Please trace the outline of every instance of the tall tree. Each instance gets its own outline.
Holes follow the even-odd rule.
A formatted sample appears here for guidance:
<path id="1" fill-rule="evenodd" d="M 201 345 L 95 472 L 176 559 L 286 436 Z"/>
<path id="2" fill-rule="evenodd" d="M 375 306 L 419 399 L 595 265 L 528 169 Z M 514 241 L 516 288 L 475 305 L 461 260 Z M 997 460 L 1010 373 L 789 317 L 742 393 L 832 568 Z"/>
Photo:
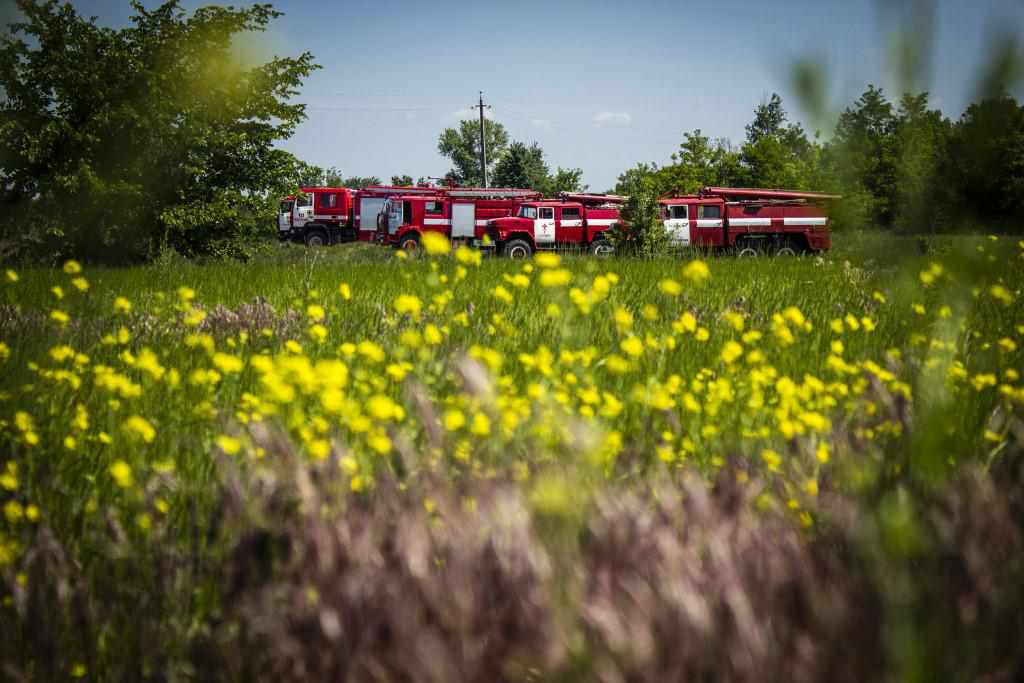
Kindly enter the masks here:
<path id="1" fill-rule="evenodd" d="M 543 157 L 543 151 L 536 142 L 529 146 L 524 143 L 515 141 L 508 148 L 495 165 L 493 177 L 493 184 L 498 187 L 525 188 L 543 191 L 548 183 L 549 171 Z"/>
<path id="2" fill-rule="evenodd" d="M 391 185 L 400 186 L 412 186 L 414 183 L 413 178 L 409 175 L 393 175 L 391 178 Z"/>
<path id="3" fill-rule="evenodd" d="M 457 128 L 446 128 L 440 135 L 438 143 L 438 152 L 452 161 L 453 166 L 448 175 L 456 183 L 461 185 L 478 186 L 483 184 L 479 162 L 481 145 L 479 123 L 474 120 L 462 120 Z M 501 123 L 485 119 L 484 131 L 486 143 L 488 174 L 490 176 L 497 161 L 506 150 L 509 140 L 507 132 Z"/>
<path id="4" fill-rule="evenodd" d="M 885 97 L 881 89 L 870 85 L 852 106 L 843 111 L 838 120 L 828 161 L 845 194 L 863 199 L 867 202 L 861 209 L 864 221 L 872 224 L 891 225 L 895 217 L 897 200 L 896 174 L 897 148 L 895 136 L 897 121 L 892 105 Z"/>
<path id="5" fill-rule="evenodd" d="M 746 126 L 747 142 L 752 144 L 764 137 L 769 136 L 774 137 L 779 135 L 786 120 L 787 116 L 782 104 L 781 97 L 776 93 L 772 93 L 770 100 L 766 103 L 760 104 L 755 110 L 754 121 Z"/>
<path id="6" fill-rule="evenodd" d="M 556 171 L 549 176 L 545 194 L 549 196 L 555 196 L 561 192 L 583 192 L 587 190 L 587 185 L 583 184 L 582 180 L 583 172 L 581 168 L 575 168 L 567 169 L 558 167 Z"/>
<path id="7" fill-rule="evenodd" d="M 77 255 L 88 258 L 142 257 L 167 244 L 185 253 L 222 253 L 234 237 L 267 228 L 265 217 L 278 197 L 290 190 L 296 175 L 296 159 L 276 146 L 291 135 L 304 116 L 304 106 L 293 102 L 302 79 L 316 68 L 310 53 L 258 63 L 244 62 L 232 43 L 265 28 L 279 14 L 266 4 L 240 9 L 211 6 L 187 14 L 176 0 L 171 0 L 151 10 L 134 1 L 130 25 L 120 29 L 104 28 L 78 14 L 70 5 L 38 0 L 17 0 L 24 21 L 12 26 L 12 35 L 0 37 L 0 88 L 6 95 L 0 110 L 0 227 L 7 250 Z"/>
<path id="8" fill-rule="evenodd" d="M 895 222 L 901 229 L 913 231 L 928 231 L 936 229 L 943 218 L 940 214 L 938 198 L 941 191 L 937 183 L 937 176 L 942 157 L 946 150 L 951 130 L 951 123 L 937 110 L 930 110 L 928 106 L 928 93 L 904 94 L 900 100 L 897 113 L 896 138 L 896 165 Z"/>

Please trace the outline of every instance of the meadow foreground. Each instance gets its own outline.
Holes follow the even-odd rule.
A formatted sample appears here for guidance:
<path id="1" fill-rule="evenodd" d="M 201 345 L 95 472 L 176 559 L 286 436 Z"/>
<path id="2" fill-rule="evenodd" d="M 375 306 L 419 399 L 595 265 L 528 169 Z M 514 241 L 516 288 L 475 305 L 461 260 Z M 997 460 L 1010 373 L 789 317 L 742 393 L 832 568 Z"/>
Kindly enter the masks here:
<path id="1" fill-rule="evenodd" d="M 382 680 L 917 680 L 1020 676 L 1024 633 L 1023 308 L 1024 243 L 1008 237 L 934 239 L 924 255 L 912 239 L 853 235 L 831 256 L 793 259 L 667 258 L 654 260 L 540 256 L 528 262 L 481 258 L 479 252 L 426 243 L 430 256 L 406 260 L 385 249 L 282 250 L 281 257 L 246 264 L 152 266 L 141 268 L 8 271 L 0 288 L 0 590 L 5 631 L 0 660 L 14 678 Z"/>

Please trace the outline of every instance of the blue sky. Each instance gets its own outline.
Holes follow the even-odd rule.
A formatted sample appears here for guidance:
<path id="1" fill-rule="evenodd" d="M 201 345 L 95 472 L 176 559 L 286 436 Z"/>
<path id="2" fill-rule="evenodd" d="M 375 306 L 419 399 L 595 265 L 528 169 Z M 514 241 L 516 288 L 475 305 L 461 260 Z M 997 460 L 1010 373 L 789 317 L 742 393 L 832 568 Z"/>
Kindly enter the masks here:
<path id="1" fill-rule="evenodd" d="M 684 131 L 700 128 L 707 135 L 741 142 L 755 107 L 777 90 L 792 117 L 809 126 L 789 85 L 790 66 L 796 58 L 811 57 L 825 65 L 831 75 L 831 105 L 838 110 L 853 101 L 870 82 L 884 86 L 891 97 L 896 90 L 889 58 L 894 17 L 884 1 L 820 0 L 682 2 L 518 1 L 503 3 L 365 1 L 332 3 L 298 0 L 274 3 L 284 13 L 261 42 L 261 49 L 287 55 L 311 50 L 323 68 L 307 80 L 301 99 L 308 104 L 308 119 L 283 147 L 314 164 L 339 167 L 345 175 L 443 175 L 450 165 L 435 151 L 439 131 L 470 115 L 479 89 L 513 139 L 540 143 L 550 166 L 581 167 L 591 190 L 608 190 L 620 172 L 640 161 L 668 162 Z M 1018 0 L 937 3 L 930 75 L 924 84 L 946 116 L 958 117 L 972 96 L 972 86 L 993 25 L 1024 33 L 1024 3 Z M 104 24 L 121 25 L 129 14 L 126 2 L 83 0 L 75 5 Z M 911 30 L 927 33 L 927 23 L 912 17 Z"/>

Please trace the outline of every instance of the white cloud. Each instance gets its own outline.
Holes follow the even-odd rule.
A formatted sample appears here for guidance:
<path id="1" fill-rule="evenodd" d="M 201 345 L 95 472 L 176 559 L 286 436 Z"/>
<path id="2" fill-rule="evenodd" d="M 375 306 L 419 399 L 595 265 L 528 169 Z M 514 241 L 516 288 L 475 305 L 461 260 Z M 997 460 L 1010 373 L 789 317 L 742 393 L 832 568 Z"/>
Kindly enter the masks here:
<path id="1" fill-rule="evenodd" d="M 621 127 L 628 126 L 632 123 L 632 118 L 630 114 L 626 112 L 618 112 L 602 111 L 594 114 L 593 121 L 596 126 L 603 127 L 619 126 Z"/>
<path id="2" fill-rule="evenodd" d="M 554 124 L 552 120 L 546 119 L 537 118 L 535 119 L 530 119 L 530 124 L 535 127 L 542 130 L 548 131 L 552 130 Z"/>

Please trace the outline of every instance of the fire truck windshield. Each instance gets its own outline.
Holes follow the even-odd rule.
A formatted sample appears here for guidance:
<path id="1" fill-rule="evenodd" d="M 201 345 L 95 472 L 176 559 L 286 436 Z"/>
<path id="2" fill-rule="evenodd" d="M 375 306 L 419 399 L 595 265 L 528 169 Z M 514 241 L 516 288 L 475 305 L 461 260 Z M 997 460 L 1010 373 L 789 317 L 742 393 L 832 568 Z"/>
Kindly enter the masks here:
<path id="1" fill-rule="evenodd" d="M 528 206 L 521 206 L 519 212 L 518 217 L 526 218 L 531 219 L 536 219 L 537 213 L 536 207 Z"/>
<path id="2" fill-rule="evenodd" d="M 311 206 L 311 199 L 307 196 L 300 196 L 297 200 L 297 207 L 307 207 Z"/>

